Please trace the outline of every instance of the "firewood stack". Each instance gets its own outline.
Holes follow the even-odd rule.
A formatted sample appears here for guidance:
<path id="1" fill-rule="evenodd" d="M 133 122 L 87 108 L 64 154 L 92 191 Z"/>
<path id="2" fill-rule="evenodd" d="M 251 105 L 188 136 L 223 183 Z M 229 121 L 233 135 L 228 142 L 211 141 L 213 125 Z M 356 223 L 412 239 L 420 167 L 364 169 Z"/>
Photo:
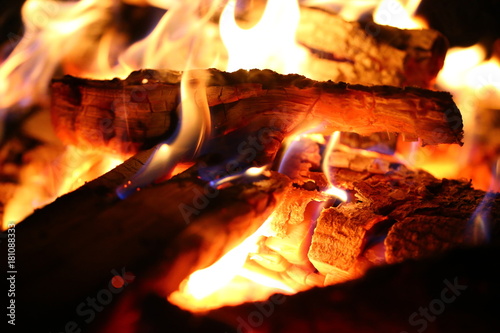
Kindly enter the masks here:
<path id="1" fill-rule="evenodd" d="M 349 82 L 316 81 L 299 75 L 281 75 L 265 69 L 230 73 L 208 69 L 207 98 L 213 126 L 212 137 L 204 143 L 198 158 L 184 171 L 168 180 L 141 189 L 122 201 L 114 190 L 131 178 L 148 159 L 155 144 L 171 136 L 177 124 L 181 73 L 164 70 L 138 70 L 124 80 L 98 81 L 67 76 L 53 81 L 51 114 L 57 134 L 68 144 L 95 148 L 132 156 L 120 166 L 35 212 L 16 227 L 19 276 L 19 315 L 37 319 L 43 329 L 61 329 L 71 321 L 84 331 L 158 332 L 165 329 L 164 317 L 174 321 L 178 332 L 250 331 L 261 332 L 320 332 L 365 330 L 369 332 L 409 329 L 407 318 L 427 298 L 412 292 L 398 313 L 396 301 L 406 290 L 405 281 L 433 296 L 439 279 L 454 279 L 456 274 L 485 283 L 485 290 L 494 293 L 490 280 L 458 267 L 456 255 L 466 255 L 466 266 L 476 269 L 473 259 L 485 254 L 492 262 L 484 271 L 491 272 L 499 240 L 500 198 L 474 189 L 468 181 L 437 179 L 423 170 L 414 170 L 389 156 L 357 157 L 337 150 L 330 164 L 335 185 L 347 191 L 349 199 L 344 204 L 323 193 L 329 185 L 320 167 L 322 144 L 306 139 L 300 142 L 303 149 L 289 157 L 290 163 L 282 174 L 272 170 L 254 178 L 240 177 L 215 191 L 210 181 L 253 166 L 276 165 L 282 141 L 306 128 L 316 127 L 319 133 L 329 135 L 334 131 L 355 132 L 362 135 L 377 132 L 397 133 L 406 140 L 430 144 L 463 144 L 461 115 L 449 93 L 427 90 L 441 66 L 446 50 L 446 40 L 436 32 L 399 30 L 369 23 L 347 23 L 330 13 L 305 7 L 297 38 L 316 56 L 311 66 L 318 68 L 317 75 Z M 247 259 L 246 265 L 275 276 L 302 293 L 286 297 L 285 307 L 276 299 L 271 314 L 257 326 L 237 319 L 253 314 L 249 304 L 215 310 L 201 317 L 179 310 L 165 300 L 190 273 L 210 265 L 253 232 L 271 215 L 275 235 L 261 239 L 259 252 Z M 87 298 L 107 288 L 116 270 L 131 278 L 115 302 L 100 313 L 97 320 L 88 324 L 76 309 Z M 490 223 L 488 249 L 468 249 L 486 241 L 484 233 L 476 233 L 479 218 Z M 444 325 L 431 332 L 446 332 L 450 315 L 467 313 L 468 307 L 452 307 Z M 365 293 L 364 312 L 354 311 L 352 317 L 341 320 Z M 376 296 L 391 298 L 387 308 L 377 309 Z M 309 317 L 297 309 L 310 303 L 317 313 Z M 472 286 L 472 300 L 490 299 Z M 369 320 L 378 325 L 358 325 L 355 318 Z M 436 272 L 431 269 L 441 262 L 450 269 Z M 408 275 L 431 276 L 429 284 Z M 493 325 L 489 316 L 482 324 L 488 329 Z M 367 36 L 368 25 L 379 33 Z M 341 156 L 347 163 L 335 166 Z M 391 290 L 392 281 L 401 289 Z M 134 324 L 125 325 L 134 316 Z M 326 315 L 340 320 L 329 321 Z M 382 318 L 386 310 L 392 315 Z"/>

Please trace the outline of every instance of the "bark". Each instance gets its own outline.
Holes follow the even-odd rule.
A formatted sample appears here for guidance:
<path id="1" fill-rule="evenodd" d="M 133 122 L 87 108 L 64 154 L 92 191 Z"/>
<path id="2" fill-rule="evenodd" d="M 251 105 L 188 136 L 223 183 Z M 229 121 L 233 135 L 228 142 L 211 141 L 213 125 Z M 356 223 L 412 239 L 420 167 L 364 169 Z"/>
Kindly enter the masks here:
<path id="1" fill-rule="evenodd" d="M 398 86 L 416 86 L 429 88 L 443 65 L 448 46 L 446 38 L 437 31 L 425 29 L 421 30 L 408 30 L 379 25 L 370 20 L 366 20 L 358 22 L 347 22 L 338 15 L 316 8 L 301 7 L 301 18 L 297 33 L 297 40 L 312 51 L 312 56 L 307 67 L 311 77 L 318 80 L 326 80 L 330 79 L 362 84 L 382 84 Z"/>
<path id="2" fill-rule="evenodd" d="M 346 169 L 335 169 L 333 177 L 338 186 L 349 190 L 351 201 L 323 211 L 317 222 L 309 252 L 309 257 L 317 269 L 324 274 L 338 274 L 339 270 L 357 275 L 367 267 L 384 262 L 393 263 L 411 259 L 420 259 L 434 256 L 453 248 L 478 244 L 486 242 L 499 243 L 500 213 L 500 194 L 475 190 L 470 183 L 462 180 L 437 179 L 423 171 L 412 171 L 400 166 L 398 170 L 393 170 L 383 175 L 364 172 L 356 172 Z M 322 176 L 314 176 L 317 184 L 327 185 Z M 383 247 L 377 250 L 383 254 L 373 257 L 379 243 L 383 241 Z"/>
<path id="3" fill-rule="evenodd" d="M 448 47 L 447 39 L 437 31 L 428 29 L 400 29 L 376 24 L 371 19 L 349 22 L 330 10 L 313 7 L 300 6 L 300 19 L 296 32 L 296 41 L 308 51 L 307 61 L 301 68 L 301 72 L 310 78 L 321 81 L 326 80 L 343 81 L 355 84 L 373 85 L 416 86 L 426 88 L 430 88 L 443 64 Z M 241 27 L 250 28 L 260 20 L 267 2 L 263 1 L 255 1 L 239 2 L 235 12 L 236 19 Z M 219 49 L 225 49 L 221 41 L 216 38 L 215 43 L 220 43 Z M 215 14 L 214 23 L 218 21 L 220 12 Z"/>
<path id="4" fill-rule="evenodd" d="M 142 189 L 121 202 L 114 193 L 115 188 L 136 171 L 144 162 L 148 154 L 144 152 L 92 182 L 39 210 L 16 226 L 16 265 L 18 269 L 16 284 L 16 299 L 19 304 L 19 321 L 28 326 L 27 318 L 36 318 L 40 326 L 52 330 L 60 329 L 57 325 L 73 319 L 82 325 L 86 317 L 75 311 L 80 303 L 104 289 L 110 290 L 113 276 L 126 274 L 125 282 L 166 295 L 178 288 L 179 283 L 193 271 L 208 266 L 256 230 L 272 211 L 279 197 L 288 183 L 287 178 L 274 172 L 270 178 L 263 177 L 247 184 L 236 182 L 231 186 L 214 193 L 203 180 L 198 179 L 196 170 L 192 168 L 166 182 Z M 2 242 L 2 251 L 6 250 L 6 242 Z"/>
<path id="5" fill-rule="evenodd" d="M 379 264 L 368 256 L 380 235 L 386 235 L 384 263 L 438 256 L 449 249 L 471 244 L 468 240 L 467 227 L 471 215 L 490 214 L 491 242 L 498 245 L 500 199 L 493 196 L 484 201 L 485 192 L 473 190 L 468 182 L 449 180 L 438 180 L 423 171 L 414 172 L 395 165 L 387 174 L 374 174 L 334 168 L 333 173 L 336 184 L 349 192 L 350 203 L 336 204 L 323 212 L 309 241 L 313 214 L 321 205 L 311 206 L 311 202 L 329 200 L 319 192 L 327 187 L 323 174 L 313 172 L 295 180 L 295 185 L 287 188 L 288 179 L 275 173 L 270 178 L 248 184 L 236 183 L 222 190 L 213 198 L 207 194 L 208 202 L 204 207 L 206 186 L 194 167 L 166 182 L 145 188 L 123 201 L 117 200 L 113 190 L 138 169 L 149 156 L 147 150 L 107 174 L 39 210 L 16 227 L 16 259 L 18 267 L 19 304 L 29 304 L 25 310 L 20 308 L 20 316 L 35 316 L 46 329 L 58 329 L 57 325 L 73 319 L 80 323 L 84 318 L 74 314 L 78 304 L 108 288 L 115 270 L 127 277 L 132 288 L 123 292 L 135 308 L 148 293 L 164 296 L 176 289 L 181 281 L 195 270 L 209 265 L 252 232 L 277 208 L 281 217 L 273 224 L 279 234 L 262 242 L 267 250 L 260 257 L 285 260 L 272 268 L 254 259 L 253 264 L 274 273 L 300 290 L 315 286 L 322 286 L 361 275 L 367 268 Z M 187 225 L 182 206 L 189 217 Z M 314 266 L 306 266 L 308 257 Z M 49 316 L 48 312 L 59 314 Z"/>
<path id="6" fill-rule="evenodd" d="M 462 143 L 462 118 L 449 93 L 415 88 L 400 88 L 385 86 L 367 86 L 328 82 L 317 82 L 298 75 L 281 75 L 268 70 L 256 70 L 227 73 L 212 69 L 208 71 L 207 97 L 211 112 L 214 140 L 212 144 L 220 147 L 221 141 L 230 147 L 244 144 L 252 135 L 256 135 L 260 145 L 263 141 L 275 151 L 284 137 L 301 129 L 318 128 L 318 132 L 331 133 L 336 130 L 367 134 L 380 131 L 401 133 L 411 140 L 422 139 L 422 144 Z M 52 117 L 57 132 L 64 141 L 71 144 L 96 147 L 122 153 L 132 153 L 171 135 L 177 123 L 180 72 L 144 70 L 132 73 L 126 80 L 101 81 L 80 79 L 67 76 L 52 83 Z M 214 147 L 208 144 L 207 152 Z"/>

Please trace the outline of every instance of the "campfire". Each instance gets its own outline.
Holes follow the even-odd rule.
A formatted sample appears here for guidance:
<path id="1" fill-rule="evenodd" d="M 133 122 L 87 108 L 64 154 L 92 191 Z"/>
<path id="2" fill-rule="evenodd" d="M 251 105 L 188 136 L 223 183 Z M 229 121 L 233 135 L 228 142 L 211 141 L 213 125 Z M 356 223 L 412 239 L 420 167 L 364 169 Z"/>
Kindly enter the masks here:
<path id="1" fill-rule="evenodd" d="M 63 332 L 344 332 L 443 332 L 496 331 L 500 325 L 488 304 L 498 297 L 496 263 L 500 210 L 497 112 L 500 93 L 498 54 L 488 57 L 481 45 L 449 49 L 448 37 L 428 27 L 424 18 L 415 16 L 420 1 L 375 0 L 367 2 L 250 0 L 148 1 L 95 1 L 65 2 L 29 0 L 22 7 L 24 35 L 9 34 L 0 68 L 0 218 L 3 222 L 2 250 L 9 255 L 2 267 L 10 277 L 8 324 L 28 329 L 35 320 L 39 330 Z"/>

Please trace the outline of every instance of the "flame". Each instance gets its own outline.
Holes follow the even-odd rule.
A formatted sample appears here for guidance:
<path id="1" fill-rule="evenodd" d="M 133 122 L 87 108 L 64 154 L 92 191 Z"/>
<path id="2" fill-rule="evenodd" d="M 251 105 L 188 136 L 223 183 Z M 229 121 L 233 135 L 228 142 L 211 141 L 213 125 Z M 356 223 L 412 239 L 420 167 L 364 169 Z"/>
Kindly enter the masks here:
<path id="1" fill-rule="evenodd" d="M 219 62 L 221 55 L 216 41 L 218 37 L 218 27 L 209 20 L 221 6 L 222 0 L 212 0 L 206 12 L 201 18 L 199 8 L 206 3 L 202 0 L 195 1 L 175 1 L 171 2 L 149 1 L 160 7 L 168 10 L 155 28 L 147 37 L 128 48 L 118 59 L 119 65 L 114 71 L 118 71 L 128 75 L 131 69 L 152 68 L 167 68 L 171 70 L 184 70 L 200 68 L 220 67 Z"/>
<path id="2" fill-rule="evenodd" d="M 0 65 L 0 125 L 4 126 L 2 119 L 6 114 L 8 109 L 14 106 L 25 108 L 36 103 L 46 100 L 49 83 L 57 66 L 71 53 L 76 49 L 92 27 L 104 24 L 109 18 L 109 10 L 113 4 L 113 0 L 93 1 L 67 2 L 40 0 L 28 0 L 22 8 L 22 14 L 25 31 L 23 36 L 7 59 Z M 0 128 L 0 141 L 2 137 L 2 132 Z"/>
<path id="3" fill-rule="evenodd" d="M 238 304 L 245 300 L 250 301 L 264 300 L 275 292 L 294 293 L 293 289 L 281 282 L 270 277 L 245 267 L 249 254 L 257 252 L 259 247 L 258 243 L 261 238 L 273 235 L 271 224 L 274 214 L 271 215 L 256 232 L 247 238 L 239 245 L 228 252 L 216 262 L 210 266 L 192 273 L 186 280 L 181 283 L 180 289 L 169 296 L 169 300 L 180 307 L 194 311 L 204 311 L 220 307 L 225 305 Z"/>
<path id="4" fill-rule="evenodd" d="M 338 13 L 345 21 L 356 21 L 361 18 L 364 14 L 373 13 L 373 18 L 374 22 L 383 25 L 387 25 L 403 29 L 418 29 L 427 27 L 427 23 L 421 18 L 415 16 L 417 9 L 420 4 L 421 0 L 331 0 L 305 0 L 302 4 L 313 7 L 323 7 L 330 11 Z"/>
<path id="5" fill-rule="evenodd" d="M 465 48 L 454 48 L 448 51 L 443 68 L 436 79 L 439 90 L 446 90 L 451 92 L 462 114 L 465 135 L 463 147 L 453 146 L 414 148 L 413 153 L 415 166 L 426 170 L 437 177 L 456 178 L 465 177 L 472 180 L 474 187 L 478 189 L 488 190 L 494 178 L 494 167 L 497 157 L 490 151 L 494 151 L 493 128 L 485 131 L 485 127 L 491 126 L 491 121 L 480 123 L 480 119 L 493 110 L 500 108 L 500 61 L 496 58 L 486 59 L 486 51 L 480 44 Z"/>
<path id="6" fill-rule="evenodd" d="M 483 47 L 477 44 L 473 46 L 465 48 L 454 48 L 448 51 L 446 57 L 444 65 L 438 76 L 438 84 L 452 90 L 459 88 L 467 88 L 467 76 L 470 75 L 470 71 L 482 63 L 485 58 L 486 53 Z"/>
<path id="7" fill-rule="evenodd" d="M 426 23 L 422 20 L 414 16 L 421 0 L 408 0 L 404 6 L 400 0 L 382 0 L 376 9 L 373 15 L 374 22 L 383 25 L 387 25 L 402 29 L 420 29 L 426 27 Z"/>
<path id="8" fill-rule="evenodd" d="M 123 158 L 112 156 L 96 151 L 88 151 L 72 146 L 68 146 L 60 156 L 54 156 L 54 152 L 49 149 L 40 149 L 33 152 L 37 158 L 34 162 L 27 165 L 22 171 L 20 176 L 22 185 L 17 188 L 12 198 L 7 202 L 2 226 L 4 231 L 7 227 L 7 224 L 11 222 L 17 223 L 21 221 L 33 212 L 35 208 L 48 204 L 60 196 L 74 190 L 101 175 L 114 168 L 123 162 Z"/>
<path id="9" fill-rule="evenodd" d="M 244 172 L 233 175 L 229 175 L 223 178 L 215 180 L 210 181 L 210 185 L 215 188 L 216 188 L 222 185 L 243 177 L 247 179 L 252 179 L 264 174 L 267 168 L 267 166 L 263 166 L 261 167 L 251 167 L 244 171 Z"/>
<path id="10" fill-rule="evenodd" d="M 493 217 L 491 210 L 494 204 L 493 204 L 500 195 L 500 156 L 496 162 L 492 171 L 492 177 L 488 191 L 483 198 L 473 213 L 467 224 L 466 231 L 466 242 L 472 245 L 477 245 L 488 244 L 491 238 L 491 233 L 494 226 L 490 224 Z"/>
<path id="11" fill-rule="evenodd" d="M 332 135 L 325 149 L 325 152 L 323 158 L 322 168 L 325 175 L 330 185 L 328 189 L 323 193 L 334 196 L 341 200 L 345 203 L 348 199 L 347 192 L 333 185 L 333 180 L 330 171 L 330 158 L 331 154 L 336 147 L 339 143 L 340 137 L 340 131 L 335 131 Z"/>
<path id="12" fill-rule="evenodd" d="M 149 185 L 158 180 L 163 179 L 169 175 L 179 162 L 183 160 L 188 160 L 195 156 L 204 140 L 209 135 L 210 125 L 210 111 L 206 95 L 206 86 L 207 72 L 204 70 L 192 70 L 184 73 L 181 80 L 181 114 L 177 130 L 173 137 L 159 145 L 143 168 L 126 183 L 117 189 L 117 195 L 123 199 L 140 188 Z"/>
<path id="13" fill-rule="evenodd" d="M 205 72 L 196 68 L 219 67 L 231 71 L 243 68 L 269 68 L 284 74 L 301 72 L 301 65 L 307 57 L 307 52 L 295 42 L 295 33 L 300 17 L 300 13 L 297 1 L 268 0 L 261 20 L 250 29 L 241 29 L 235 19 L 236 0 L 229 0 L 222 11 L 219 28 L 210 20 L 226 0 L 212 1 L 206 12 L 201 15 L 199 9 L 205 1 L 173 1 L 151 0 L 145 2 L 156 7 L 169 9 L 147 37 L 127 47 L 116 31 L 105 31 L 91 43 L 84 36 L 110 22 L 113 17 L 114 0 L 84 0 L 76 2 L 29 0 L 22 9 L 27 32 L 12 53 L 0 66 L 0 123 L 9 108 L 30 106 L 46 99 L 49 81 L 58 67 L 62 67 L 65 73 L 100 79 L 127 76 L 131 70 L 143 68 L 166 68 L 186 71 L 181 83 L 181 106 L 179 127 L 171 140 L 159 144 L 146 166 L 133 178 L 116 191 L 123 198 L 144 186 L 166 177 L 180 167 L 178 162 L 194 157 L 209 134 L 210 117 L 205 88 Z M 273 214 L 259 230 L 208 268 L 193 273 L 169 299 L 192 310 L 197 308 L 203 310 L 228 304 L 264 299 L 274 292 L 292 293 L 296 290 L 269 275 L 252 270 L 247 264 L 252 253 L 258 253 L 260 239 L 273 235 L 270 229 Z M 20 220 L 35 207 L 40 206 L 98 176 L 123 160 L 93 152 L 77 152 L 78 157 L 73 159 L 76 147 L 69 147 L 59 159 L 73 163 L 62 170 L 50 169 L 50 159 L 25 170 L 28 185 L 17 192 L 6 208 L 4 226 L 7 222 Z M 484 62 L 485 52 L 478 46 L 462 50 L 451 50 L 438 80 L 440 86 L 456 91 L 467 91 L 476 101 L 487 99 L 489 104 L 500 89 L 500 66 L 495 58 Z M 426 25 L 412 17 L 420 0 L 401 1 L 395 0 L 368 0 L 364 1 L 342 1 L 341 15 L 348 20 L 358 19 L 363 11 L 375 8 L 374 22 L 403 28 L 422 28 Z M 334 186 L 329 164 L 331 154 L 339 145 L 339 132 L 334 132 L 330 138 L 323 157 L 323 169 L 331 187 L 325 192 L 347 202 L 347 193 Z M 212 186 L 217 187 L 240 177 L 256 177 L 265 172 L 266 167 L 249 169 L 242 174 L 229 176 L 213 182 Z M 484 239 L 485 219 L 475 216 L 473 227 Z M 217 41 L 220 36 L 230 57 L 225 65 Z M 472 124 L 474 111 L 470 104 L 459 108 L 468 111 L 467 124 Z M 71 59 L 79 52 L 91 60 L 82 64 Z M 313 137 L 319 142 L 324 142 L 324 137 L 317 134 L 303 134 Z M 93 45 L 82 49 L 82 40 Z M 52 172 L 62 178 L 45 177 Z M 36 17 L 46 17 L 45 21 L 36 21 Z M 329 5 L 335 5 L 336 1 L 328 1 Z"/>
<path id="14" fill-rule="evenodd" d="M 300 10 L 297 1 L 291 1 L 269 0 L 260 21 L 253 27 L 249 29 L 241 29 L 235 20 L 234 14 L 236 6 L 236 0 L 230 0 L 222 12 L 220 19 L 220 35 L 228 51 L 229 57 L 226 71 L 234 71 L 239 69 L 268 68 L 283 74 L 294 73 L 299 73 L 301 65 L 306 57 L 306 51 L 295 42 L 295 33 L 300 17 Z"/>

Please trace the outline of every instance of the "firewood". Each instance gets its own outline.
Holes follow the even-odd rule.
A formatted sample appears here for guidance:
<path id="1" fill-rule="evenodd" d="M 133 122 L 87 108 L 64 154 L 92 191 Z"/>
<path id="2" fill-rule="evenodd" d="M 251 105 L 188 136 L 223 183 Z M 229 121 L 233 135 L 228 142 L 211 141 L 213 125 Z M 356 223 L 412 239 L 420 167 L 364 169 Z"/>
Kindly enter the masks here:
<path id="1" fill-rule="evenodd" d="M 183 311 L 157 295 L 148 294 L 124 305 L 109 317 L 105 325 L 92 332 L 111 333 L 126 328 L 129 333 L 149 332 L 153 333 L 173 330 L 184 333 L 252 332 L 259 333 L 296 333 L 359 332 L 373 333 L 426 331 L 434 333 L 497 332 L 499 328 L 498 314 L 490 308 L 500 296 L 498 281 L 500 277 L 498 259 L 500 249 L 496 246 L 484 246 L 473 248 L 453 250 L 443 256 L 417 261 L 412 260 L 401 263 L 373 268 L 363 278 L 322 288 L 315 288 L 289 296 L 278 294 L 271 296 L 268 300 L 220 308 L 201 315 Z M 128 318 L 133 313 L 133 325 L 123 319 Z"/>
<path id="2" fill-rule="evenodd" d="M 401 133 L 412 138 L 420 138 L 423 144 L 460 143 L 463 135 L 461 115 L 449 93 L 409 87 L 403 88 L 384 86 L 365 86 L 330 82 L 317 82 L 298 75 L 281 75 L 268 70 L 242 70 L 228 74 L 211 68 L 207 85 L 207 97 L 212 116 L 214 138 L 224 138 L 226 144 L 240 146 L 252 135 L 257 135 L 258 145 L 278 146 L 285 136 L 301 129 L 322 125 L 317 131 L 329 134 L 336 130 L 366 134 L 383 131 Z M 67 76 L 52 83 L 52 117 L 57 132 L 64 141 L 74 145 L 97 147 L 121 153 L 132 153 L 171 135 L 176 125 L 181 72 L 143 70 L 132 73 L 126 80 L 101 81 L 81 79 Z M 220 145 L 220 141 L 214 140 L 213 144 Z"/>
<path id="3" fill-rule="evenodd" d="M 16 263 L 18 267 L 16 298 L 23 306 L 19 308 L 20 317 L 38 318 L 41 326 L 54 324 L 60 320 L 68 321 L 71 317 L 80 322 L 82 318 L 75 315 L 76 306 L 109 285 L 114 270 L 121 273 L 123 269 L 137 278 L 134 283 L 138 286 L 156 289 L 157 293 L 166 295 L 175 290 L 181 281 L 194 271 L 208 266 L 256 230 L 272 211 L 279 197 L 288 183 L 288 178 L 277 173 L 247 184 L 243 181 L 215 192 L 205 181 L 198 179 L 197 172 L 194 167 L 163 183 L 140 190 L 123 201 L 119 200 L 114 193 L 115 188 L 138 169 L 144 162 L 148 154 L 144 152 L 106 174 L 34 213 L 16 226 Z M 1 242 L 2 250 L 6 251 L 6 242 Z M 55 331 L 59 327 L 49 327 Z"/>
<path id="4" fill-rule="evenodd" d="M 500 243 L 500 193 L 487 193 L 473 188 L 469 182 L 462 180 L 437 179 L 423 170 L 411 171 L 400 165 L 398 168 L 383 175 L 337 168 L 333 169 L 334 180 L 338 186 L 349 190 L 354 200 L 323 211 L 317 222 L 309 252 L 309 259 L 321 273 L 334 275 L 355 276 L 357 267 L 363 260 L 363 253 L 369 246 L 373 238 L 387 236 L 384 241 L 385 249 L 385 262 L 390 263 L 400 262 L 409 259 L 419 259 L 434 256 L 453 248 L 472 245 L 486 240 L 479 235 L 479 239 L 474 239 L 474 228 L 487 227 L 487 237 L 490 242 Z M 326 186 L 326 181 L 322 180 L 323 175 L 311 175 L 320 186 Z M 473 225 L 483 221 L 473 221 L 483 218 L 484 225 Z M 381 228 L 378 235 L 374 234 L 377 228 Z"/>
<path id="5" fill-rule="evenodd" d="M 181 280 L 194 270 L 209 265 L 263 222 L 278 203 L 284 200 L 283 192 L 288 180 L 275 174 L 268 180 L 251 184 L 236 184 L 223 190 L 202 210 L 193 203 L 205 189 L 206 182 L 197 178 L 197 169 L 191 169 L 164 183 L 145 188 L 123 201 L 116 199 L 114 189 L 139 168 L 148 156 L 148 152 L 143 152 L 115 170 L 39 210 L 16 227 L 16 235 L 24 241 L 15 249 L 19 266 L 19 299 L 30 306 L 25 314 L 30 315 L 44 308 L 52 312 L 59 308 L 61 314 L 55 319 L 43 311 L 39 313 L 43 325 L 50 325 L 73 317 L 76 306 L 90 295 L 94 295 L 110 281 L 111 270 L 124 268 L 137 277 L 133 295 L 140 298 L 144 293 L 153 292 L 164 296 L 177 288 Z M 352 171 L 345 169 L 332 169 L 337 185 L 348 190 L 352 201 L 323 211 L 325 217 L 318 219 L 317 236 L 309 250 L 309 256 L 321 274 L 315 272 L 313 267 L 304 267 L 299 254 L 285 251 L 283 259 L 295 255 L 298 260 L 276 274 L 302 291 L 313 285 L 329 284 L 340 280 L 342 272 L 355 273 L 370 236 L 384 218 L 392 222 L 386 228 L 387 261 L 392 262 L 410 258 L 421 259 L 464 244 L 463 240 L 456 241 L 454 233 L 448 236 L 438 228 L 448 228 L 447 224 L 431 226 L 438 236 L 445 237 L 429 244 L 425 242 L 433 216 L 457 217 L 465 225 L 482 200 L 485 192 L 473 190 L 469 183 L 461 181 L 438 180 L 424 172 L 407 170 L 401 167 L 383 175 Z M 318 237 L 328 234 L 328 230 L 340 230 L 344 227 L 355 230 L 353 239 L 345 238 L 342 247 L 334 248 L 327 259 L 318 244 Z M 323 174 L 310 173 L 309 178 L 315 182 L 301 180 L 290 188 L 298 193 L 306 194 L 314 201 L 326 185 Z M 490 204 L 492 220 L 491 240 L 498 244 L 498 212 L 500 203 L 499 197 Z M 192 215 L 192 222 L 187 225 L 179 205 L 190 204 L 201 213 Z M 297 207 L 307 213 L 305 202 L 293 202 L 289 194 L 285 207 Z M 289 226 L 281 225 L 280 229 L 286 232 L 302 225 L 297 217 L 293 217 Z M 454 201 L 458 193 L 471 199 L 462 205 Z M 413 225 L 407 233 L 397 226 L 401 223 Z M 304 249 L 306 235 L 297 242 L 297 249 Z M 424 214 L 430 222 L 416 224 Z M 330 235 L 342 241 L 341 233 L 334 234 Z M 325 228 L 322 223 L 328 223 L 332 228 Z M 374 216 L 373 221 L 365 216 Z"/>
<path id="6" fill-rule="evenodd" d="M 294 258 L 300 258 L 302 253 L 298 249 L 305 239 L 310 239 L 307 251 L 308 259 L 322 275 L 326 276 L 325 283 L 330 284 L 358 277 L 371 266 L 433 256 L 455 247 L 479 243 L 487 240 L 499 242 L 500 194 L 475 190 L 468 181 L 437 179 L 425 171 L 409 169 L 390 156 L 372 154 L 368 160 L 386 166 L 382 169 L 364 168 L 353 170 L 350 163 L 344 168 L 335 167 L 330 170 L 332 179 L 337 186 L 348 191 L 349 202 L 334 205 L 321 211 L 311 238 L 307 238 L 309 233 L 305 232 L 303 237 L 291 242 L 286 241 L 300 220 L 295 217 L 295 211 L 306 213 L 305 207 L 315 201 L 323 201 L 322 206 L 328 207 L 326 196 L 314 195 L 315 191 L 325 191 L 329 186 L 323 173 L 313 172 L 296 174 L 294 178 L 295 189 L 284 196 L 288 205 L 294 208 L 289 216 L 277 218 L 274 222 L 278 234 L 267 239 L 266 243 L 272 250 L 290 247 L 288 243 L 297 244 L 293 247 Z M 310 151 L 315 151 L 310 145 L 319 145 L 308 139 L 303 139 L 299 149 L 287 154 L 287 161 L 293 161 L 297 170 L 304 170 L 302 165 L 309 165 Z M 330 165 L 337 165 L 337 156 L 331 156 Z M 301 261 L 288 261 L 293 265 L 305 263 Z M 488 233 L 481 235 L 481 227 Z M 344 151 L 335 151 L 332 155 L 339 154 Z"/>
<path id="7" fill-rule="evenodd" d="M 376 24 L 370 19 L 366 19 L 350 22 L 343 19 L 340 15 L 325 8 L 310 7 L 303 4 L 300 8 L 300 18 L 295 37 L 298 44 L 306 48 L 310 52 L 306 62 L 301 69 L 302 73 L 313 79 L 322 81 L 326 80 L 343 81 L 355 84 L 373 85 L 414 86 L 425 88 L 430 88 L 443 65 L 448 47 L 447 38 L 437 31 L 429 29 L 402 29 Z M 250 28 L 259 21 L 267 2 L 261 0 L 243 1 L 236 8 L 235 16 L 240 26 Z M 222 42 L 215 38 L 214 43 L 220 43 L 218 49 L 225 49 Z M 214 23 L 218 22 L 220 11 L 214 15 Z"/>
<path id="8" fill-rule="evenodd" d="M 398 86 L 416 86 L 429 88 L 443 65 L 448 45 L 446 38 L 437 31 L 427 29 L 419 30 L 400 29 L 387 26 L 379 25 L 370 20 L 364 20 L 360 22 L 347 22 L 338 15 L 318 8 L 303 7 L 301 9 L 301 18 L 297 33 L 298 42 L 312 50 L 313 56 L 307 67 L 312 78 L 319 80 L 326 80 L 330 79 L 362 84 L 382 84 Z"/>
<path id="9" fill-rule="evenodd" d="M 361 253 L 366 232 L 371 222 L 377 216 L 370 210 L 359 206 L 349 205 L 343 205 L 339 208 L 331 208 L 323 211 L 317 221 L 317 225 L 314 231 L 312 242 L 309 252 L 309 258 L 318 271 L 325 275 L 337 273 L 337 270 L 348 271 L 354 264 L 356 260 Z"/>
<path id="10" fill-rule="evenodd" d="M 403 263 L 374 268 L 363 277 L 349 282 L 323 288 L 316 288 L 290 296 L 275 295 L 265 302 L 248 303 L 232 307 L 226 307 L 212 311 L 203 320 L 215 319 L 234 328 L 227 332 L 238 332 L 249 331 L 258 333 L 329 332 L 368 332 L 368 333 L 425 331 L 434 333 L 479 331 L 484 332 L 496 332 L 500 328 L 497 314 L 489 308 L 500 296 L 497 284 L 500 277 L 498 259 L 500 252 L 499 247 L 480 247 L 469 249 L 457 249 L 440 257 L 418 261 L 407 261 Z M 140 327 L 161 327 L 158 321 L 143 314 L 138 321 Z M 168 317 L 168 310 L 162 315 L 158 314 L 157 318 Z"/>

